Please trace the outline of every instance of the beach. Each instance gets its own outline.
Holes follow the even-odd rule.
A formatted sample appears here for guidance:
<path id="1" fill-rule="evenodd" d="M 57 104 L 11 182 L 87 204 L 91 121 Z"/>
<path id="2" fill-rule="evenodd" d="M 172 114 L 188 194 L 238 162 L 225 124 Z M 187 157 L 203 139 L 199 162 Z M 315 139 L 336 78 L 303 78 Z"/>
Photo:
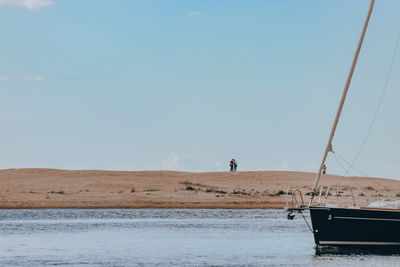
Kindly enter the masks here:
<path id="1" fill-rule="evenodd" d="M 201 173 L 166 171 L 115 171 L 81 170 L 35 169 L 9 169 L 0 171 L 0 176 L 2 185 L 0 190 L 0 208 L 5 209 L 78 208 L 195 208 L 258 209 L 279 209 L 285 207 L 286 199 L 284 192 L 297 189 L 301 191 L 305 201 L 308 201 L 313 181 L 315 177 L 315 173 L 278 171 L 239 172 L 234 173 L 224 172 L 207 172 Z M 338 189 L 329 191 L 333 195 L 328 197 L 327 203 L 353 205 L 353 197 L 357 206 L 367 205 L 371 201 L 383 198 L 393 198 L 400 193 L 400 181 L 389 179 L 357 177 L 343 177 L 327 174 L 322 176 L 320 185 L 333 185 L 338 184 Z"/>

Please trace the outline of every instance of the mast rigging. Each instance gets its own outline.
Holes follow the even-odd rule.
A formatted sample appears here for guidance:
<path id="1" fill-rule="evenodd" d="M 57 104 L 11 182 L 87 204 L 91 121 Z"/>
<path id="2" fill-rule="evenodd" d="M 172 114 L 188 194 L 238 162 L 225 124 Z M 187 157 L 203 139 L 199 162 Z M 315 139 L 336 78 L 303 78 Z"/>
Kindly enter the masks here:
<path id="1" fill-rule="evenodd" d="M 361 35 L 355 52 L 350 70 L 348 74 L 347 78 L 340 102 L 335 118 L 331 131 L 325 151 L 321 162 L 320 167 L 315 180 L 314 184 L 312 188 L 312 193 L 310 201 L 310 205 L 314 197 L 321 175 L 323 169 L 329 152 L 333 152 L 332 146 L 332 142 L 340 117 L 346 98 L 347 94 L 352 78 L 354 71 L 358 58 L 364 39 L 365 35 L 369 22 L 372 12 L 374 6 L 375 0 L 371 0 L 368 11 L 367 16 L 365 20 Z"/>

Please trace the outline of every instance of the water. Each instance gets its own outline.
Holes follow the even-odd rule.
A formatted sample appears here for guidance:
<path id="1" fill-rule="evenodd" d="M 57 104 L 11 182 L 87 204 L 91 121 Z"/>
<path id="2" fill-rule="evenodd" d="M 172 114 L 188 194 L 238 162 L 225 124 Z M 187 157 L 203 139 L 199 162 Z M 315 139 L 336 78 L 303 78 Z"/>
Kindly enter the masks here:
<path id="1" fill-rule="evenodd" d="M 58 210 L 0 210 L 0 266 L 41 266 L 46 265 L 93 266 L 145 266 L 149 265 L 168 266 L 173 265 L 194 266 L 226 265 L 249 266 L 253 265 L 286 266 L 294 265 L 337 266 L 349 265 L 354 266 L 400 266 L 400 255 L 348 254 L 332 254 L 316 255 L 313 238 L 302 218 L 298 216 L 293 221 L 288 221 L 284 212 L 280 210 L 176 210 L 172 209 L 128 210 L 111 209 L 103 210 Z"/>

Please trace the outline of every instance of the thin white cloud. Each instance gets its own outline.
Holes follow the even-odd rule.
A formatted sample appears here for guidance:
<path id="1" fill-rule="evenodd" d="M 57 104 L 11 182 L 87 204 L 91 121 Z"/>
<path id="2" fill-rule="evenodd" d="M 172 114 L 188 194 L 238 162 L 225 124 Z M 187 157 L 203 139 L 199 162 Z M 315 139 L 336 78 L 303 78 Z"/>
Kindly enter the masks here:
<path id="1" fill-rule="evenodd" d="M 225 169 L 222 163 L 223 162 L 216 162 L 214 166 L 215 170 L 222 171 L 220 170 L 225 170 L 226 168 Z"/>
<path id="2" fill-rule="evenodd" d="M 25 8 L 31 10 L 37 10 L 41 8 L 47 7 L 55 5 L 55 2 L 52 0 L 0 0 L 0 7 L 6 6 L 7 7 L 14 7 Z"/>
<path id="3" fill-rule="evenodd" d="M 200 15 L 200 12 L 196 11 L 192 11 L 187 14 L 189 16 L 196 16 Z"/>
<path id="4" fill-rule="evenodd" d="M 171 170 L 175 170 L 183 168 L 182 167 L 180 163 L 180 157 L 174 152 L 172 152 L 168 154 L 167 159 L 163 161 L 161 165 L 163 169 Z"/>
<path id="5" fill-rule="evenodd" d="M 392 169 L 399 169 L 399 168 L 398 164 L 388 163 L 382 163 L 381 165 L 381 169 L 385 170 Z"/>
<path id="6" fill-rule="evenodd" d="M 319 168 L 319 165 L 315 164 L 316 163 L 313 163 L 309 164 L 305 164 L 299 169 L 300 171 L 309 172 L 317 172 Z"/>
<path id="7" fill-rule="evenodd" d="M 28 81 L 39 82 L 44 80 L 45 79 L 41 76 L 36 75 L 30 76 L 32 75 L 27 75 L 22 77 L 18 77 L 14 80 L 21 81 Z"/>
<path id="8" fill-rule="evenodd" d="M 267 169 L 271 170 L 282 171 L 287 171 L 291 170 L 291 166 L 289 164 L 287 160 L 284 160 L 282 163 L 275 166 L 272 166 Z"/>
<path id="9" fill-rule="evenodd" d="M 44 79 L 43 77 L 39 76 L 26 76 L 25 75 L 24 80 L 29 81 L 43 81 Z"/>
<path id="10" fill-rule="evenodd" d="M 0 81 L 7 81 L 9 79 L 8 76 L 4 75 L 0 75 Z"/>

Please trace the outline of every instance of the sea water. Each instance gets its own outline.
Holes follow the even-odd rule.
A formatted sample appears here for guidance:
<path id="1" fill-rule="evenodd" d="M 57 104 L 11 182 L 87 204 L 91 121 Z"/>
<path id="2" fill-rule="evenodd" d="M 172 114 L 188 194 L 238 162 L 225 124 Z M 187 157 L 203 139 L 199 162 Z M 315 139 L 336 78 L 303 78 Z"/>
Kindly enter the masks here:
<path id="1" fill-rule="evenodd" d="M 55 265 L 82 266 L 167 266 L 175 265 L 184 266 L 289 266 L 295 265 L 300 266 L 344 266 L 400 266 L 400 255 L 392 254 L 388 255 L 352 253 L 330 254 L 322 254 L 316 253 L 312 234 L 301 216 L 297 215 L 294 220 L 287 220 L 285 212 L 281 210 L 242 210 L 156 209 L 100 209 L 96 210 L 76 209 L 47 209 L 43 210 L 0 210 L 0 266 L 32 266 Z"/>

